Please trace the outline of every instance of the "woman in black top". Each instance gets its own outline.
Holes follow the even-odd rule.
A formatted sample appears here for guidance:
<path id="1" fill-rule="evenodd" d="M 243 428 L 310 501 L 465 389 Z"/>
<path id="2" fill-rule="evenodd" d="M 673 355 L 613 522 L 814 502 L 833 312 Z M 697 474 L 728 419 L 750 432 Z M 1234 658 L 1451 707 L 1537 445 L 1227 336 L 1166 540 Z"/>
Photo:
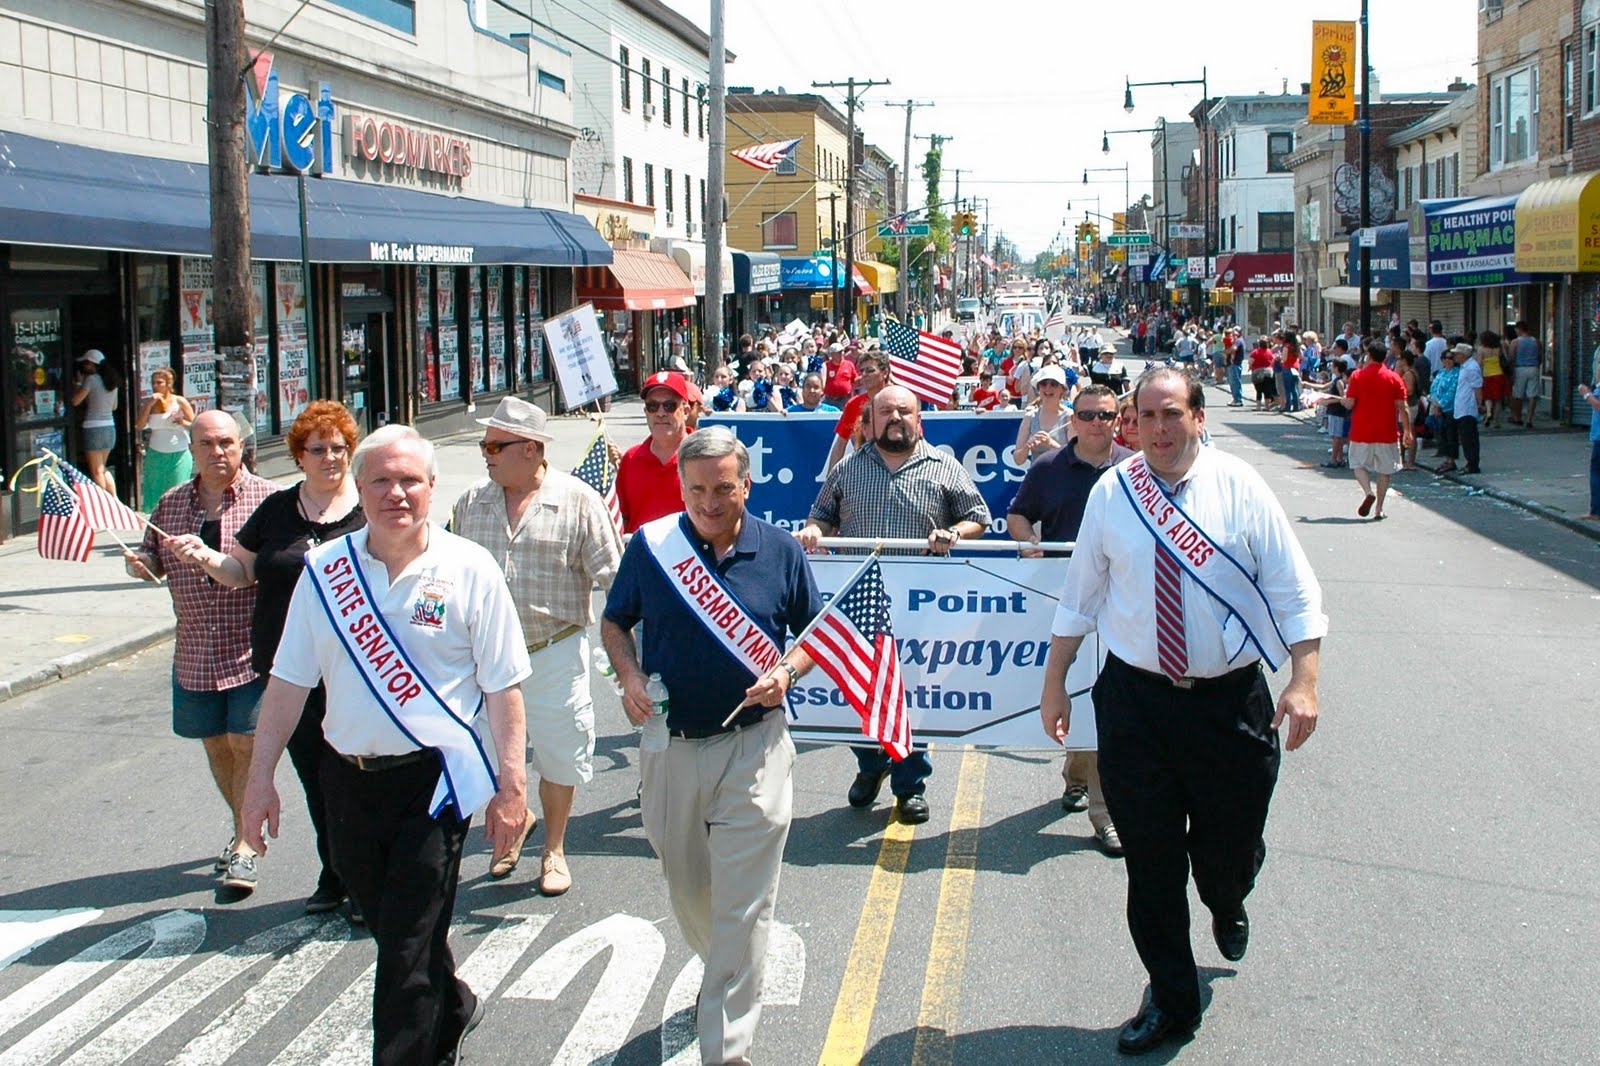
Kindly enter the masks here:
<path id="1" fill-rule="evenodd" d="M 235 588 L 257 584 L 257 599 L 252 620 L 252 666 L 261 677 L 270 673 L 294 589 L 304 568 L 305 553 L 313 546 L 364 527 L 365 523 L 349 464 L 359 433 L 350 413 L 336 401 L 316 401 L 294 421 L 286 438 L 291 455 L 306 475 L 302 483 L 268 496 L 239 531 L 230 555 L 213 551 L 198 561 L 215 580 Z M 335 910 L 346 900 L 346 890 L 331 861 L 326 837 L 324 806 L 318 770 L 327 746 L 322 733 L 326 694 L 320 684 L 309 695 L 298 724 L 286 747 L 305 793 L 322 867 L 317 887 L 304 906 L 308 914 Z"/>

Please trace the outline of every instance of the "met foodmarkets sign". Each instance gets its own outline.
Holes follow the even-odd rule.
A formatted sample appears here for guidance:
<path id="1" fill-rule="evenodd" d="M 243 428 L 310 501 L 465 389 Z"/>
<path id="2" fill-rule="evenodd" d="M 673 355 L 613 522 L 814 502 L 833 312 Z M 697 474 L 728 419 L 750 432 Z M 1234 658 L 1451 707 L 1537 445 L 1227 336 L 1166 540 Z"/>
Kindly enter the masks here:
<path id="1" fill-rule="evenodd" d="M 246 79 L 247 93 L 245 127 L 252 165 L 265 169 L 320 176 L 326 173 L 332 158 L 332 129 L 335 112 L 329 85 L 321 84 L 314 103 L 306 93 L 282 91 L 271 53 L 256 53 Z"/>

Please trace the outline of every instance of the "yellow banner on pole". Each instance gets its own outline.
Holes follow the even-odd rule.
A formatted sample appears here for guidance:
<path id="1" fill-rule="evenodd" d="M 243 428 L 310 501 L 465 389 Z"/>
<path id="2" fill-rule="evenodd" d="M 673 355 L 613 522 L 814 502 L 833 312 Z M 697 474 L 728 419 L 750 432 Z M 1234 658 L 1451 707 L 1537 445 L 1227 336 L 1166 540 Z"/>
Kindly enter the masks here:
<path id="1" fill-rule="evenodd" d="M 1354 123 L 1356 118 L 1355 97 L 1356 23 L 1352 21 L 1313 21 L 1312 74 L 1308 121 L 1313 124 L 1345 125 Z"/>

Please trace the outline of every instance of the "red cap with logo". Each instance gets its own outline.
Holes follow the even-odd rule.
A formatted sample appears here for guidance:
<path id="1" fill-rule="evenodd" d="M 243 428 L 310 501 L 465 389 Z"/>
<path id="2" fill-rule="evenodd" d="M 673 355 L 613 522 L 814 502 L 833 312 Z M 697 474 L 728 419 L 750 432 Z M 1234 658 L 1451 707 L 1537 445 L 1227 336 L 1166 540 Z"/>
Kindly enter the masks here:
<path id="1" fill-rule="evenodd" d="M 659 388 L 665 388 L 681 399 L 686 400 L 697 399 L 694 395 L 695 389 L 683 375 L 672 371 L 659 371 L 646 379 L 641 389 L 641 396 L 647 397 L 650 391 Z"/>

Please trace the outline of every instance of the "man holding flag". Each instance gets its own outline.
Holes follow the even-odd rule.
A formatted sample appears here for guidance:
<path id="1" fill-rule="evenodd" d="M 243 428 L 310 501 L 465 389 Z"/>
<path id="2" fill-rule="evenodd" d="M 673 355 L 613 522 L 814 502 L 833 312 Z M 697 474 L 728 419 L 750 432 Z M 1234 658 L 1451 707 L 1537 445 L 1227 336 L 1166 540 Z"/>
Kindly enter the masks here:
<path id="1" fill-rule="evenodd" d="M 644 831 L 663 864 L 670 900 L 684 938 L 705 964 L 696 1013 L 701 1063 L 750 1063 L 782 858 L 791 818 L 794 747 L 782 712 L 787 692 L 812 663 L 802 649 L 782 650 L 786 635 L 800 635 L 823 606 L 804 554 L 790 535 L 744 510 L 751 486 L 749 453 L 733 435 L 718 427 L 685 437 L 676 456 L 685 511 L 646 523 L 627 545 L 604 612 L 601 637 L 623 689 L 623 710 L 639 726 Z M 646 680 L 658 674 L 668 695 L 665 707 L 653 704 Z M 643 621 L 642 656 L 635 648 L 633 629 Z"/>
<path id="2" fill-rule="evenodd" d="M 907 387 L 889 386 L 877 393 L 870 408 L 873 441 L 831 471 L 811 510 L 806 526 L 793 535 L 806 550 L 815 550 L 823 536 L 903 538 L 926 538 L 930 555 L 946 555 L 960 539 L 981 537 L 991 521 L 987 506 L 962 462 L 922 440 L 917 398 Z M 890 777 L 899 820 L 912 825 L 928 821 L 925 782 L 933 770 L 925 748 L 893 762 L 881 746 L 855 747 L 859 771 L 846 797 L 852 807 L 863 808 L 873 805 L 886 777 Z"/>

